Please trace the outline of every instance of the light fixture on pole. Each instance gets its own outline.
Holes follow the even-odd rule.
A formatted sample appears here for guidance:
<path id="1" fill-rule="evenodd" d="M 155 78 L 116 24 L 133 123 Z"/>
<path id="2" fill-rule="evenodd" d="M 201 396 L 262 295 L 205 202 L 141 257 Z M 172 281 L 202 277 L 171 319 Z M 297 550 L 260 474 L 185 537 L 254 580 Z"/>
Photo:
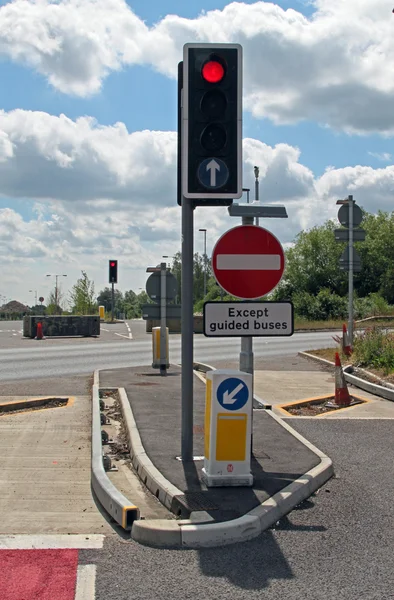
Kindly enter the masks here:
<path id="1" fill-rule="evenodd" d="M 28 291 L 35 294 L 35 306 L 37 306 L 37 290 L 30 290 Z"/>
<path id="2" fill-rule="evenodd" d="M 55 310 L 57 313 L 58 301 L 58 277 L 63 276 L 63 277 L 67 277 L 67 275 L 65 274 L 55 274 L 55 282 L 56 280 L 55 287 Z M 50 277 L 53 275 L 51 274 L 47 274 L 46 277 Z"/>
<path id="3" fill-rule="evenodd" d="M 259 167 L 255 166 L 254 165 L 255 184 L 255 201 L 258 202 L 259 200 Z M 256 224 L 258 227 L 259 223 L 259 219 L 260 218 L 256 217 Z"/>
<path id="4" fill-rule="evenodd" d="M 205 299 L 207 291 L 207 263 L 206 244 L 206 239 L 207 229 L 201 228 L 198 231 L 203 232 L 204 236 L 204 299 Z"/>

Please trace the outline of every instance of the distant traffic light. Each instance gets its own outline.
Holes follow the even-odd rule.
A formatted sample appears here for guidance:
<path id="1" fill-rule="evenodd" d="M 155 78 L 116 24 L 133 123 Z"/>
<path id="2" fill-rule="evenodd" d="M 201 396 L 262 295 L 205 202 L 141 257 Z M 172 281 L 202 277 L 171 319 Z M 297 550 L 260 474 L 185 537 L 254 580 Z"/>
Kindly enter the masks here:
<path id="1" fill-rule="evenodd" d="M 118 271 L 118 261 L 116 260 L 109 260 L 109 283 L 117 283 Z"/>
<path id="2" fill-rule="evenodd" d="M 184 197 L 194 199 L 215 198 L 219 199 L 240 198 L 242 194 L 242 47 L 237 44 L 186 44 L 184 47 L 183 76 L 182 168 L 183 172 L 182 189 Z"/>

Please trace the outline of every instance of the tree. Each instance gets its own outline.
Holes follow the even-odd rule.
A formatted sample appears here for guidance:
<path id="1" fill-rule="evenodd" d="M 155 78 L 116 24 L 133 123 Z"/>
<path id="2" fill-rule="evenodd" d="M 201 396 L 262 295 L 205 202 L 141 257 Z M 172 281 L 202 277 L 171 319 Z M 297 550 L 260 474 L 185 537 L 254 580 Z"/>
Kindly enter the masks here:
<path id="1" fill-rule="evenodd" d="M 45 312 L 48 315 L 62 315 L 62 306 L 64 298 L 64 295 L 59 285 L 58 287 L 57 292 L 57 304 L 56 301 L 56 289 L 50 292 L 47 305 Z"/>
<path id="2" fill-rule="evenodd" d="M 72 314 L 85 315 L 96 313 L 97 309 L 97 305 L 95 299 L 94 283 L 89 279 L 85 271 L 81 271 L 82 277 L 78 279 L 76 284 L 73 287 L 70 293 L 70 300 L 72 307 Z"/>

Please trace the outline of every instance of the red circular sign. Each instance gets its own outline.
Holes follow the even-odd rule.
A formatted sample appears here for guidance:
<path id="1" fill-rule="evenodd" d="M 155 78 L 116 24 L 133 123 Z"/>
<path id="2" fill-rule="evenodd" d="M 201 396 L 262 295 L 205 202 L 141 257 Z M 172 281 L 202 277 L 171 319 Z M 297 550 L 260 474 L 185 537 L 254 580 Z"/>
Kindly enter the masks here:
<path id="1" fill-rule="evenodd" d="M 232 472 L 233 470 L 233 466 L 232 464 L 228 464 L 227 466 L 227 470 L 228 472 Z"/>
<path id="2" fill-rule="evenodd" d="M 219 285 L 229 294 L 242 299 L 257 299 L 269 293 L 277 286 L 283 275 L 285 264 L 284 251 L 278 239 L 271 233 L 265 229 L 254 225 L 237 226 L 223 234 L 214 247 L 212 255 L 212 266 L 214 275 Z"/>

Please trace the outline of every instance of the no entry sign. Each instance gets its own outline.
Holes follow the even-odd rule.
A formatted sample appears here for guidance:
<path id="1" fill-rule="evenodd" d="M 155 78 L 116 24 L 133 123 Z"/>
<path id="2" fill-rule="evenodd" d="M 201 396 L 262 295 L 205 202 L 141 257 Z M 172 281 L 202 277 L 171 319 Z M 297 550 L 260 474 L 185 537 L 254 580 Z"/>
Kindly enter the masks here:
<path id="1" fill-rule="evenodd" d="M 254 299 L 262 297 L 272 291 L 277 285 L 281 279 L 284 271 L 285 262 L 283 249 L 278 239 L 271 233 L 265 229 L 254 225 L 244 225 L 233 228 L 222 235 L 214 247 L 212 257 L 212 266 L 214 275 L 218 283 L 227 293 L 242 299 Z"/>

